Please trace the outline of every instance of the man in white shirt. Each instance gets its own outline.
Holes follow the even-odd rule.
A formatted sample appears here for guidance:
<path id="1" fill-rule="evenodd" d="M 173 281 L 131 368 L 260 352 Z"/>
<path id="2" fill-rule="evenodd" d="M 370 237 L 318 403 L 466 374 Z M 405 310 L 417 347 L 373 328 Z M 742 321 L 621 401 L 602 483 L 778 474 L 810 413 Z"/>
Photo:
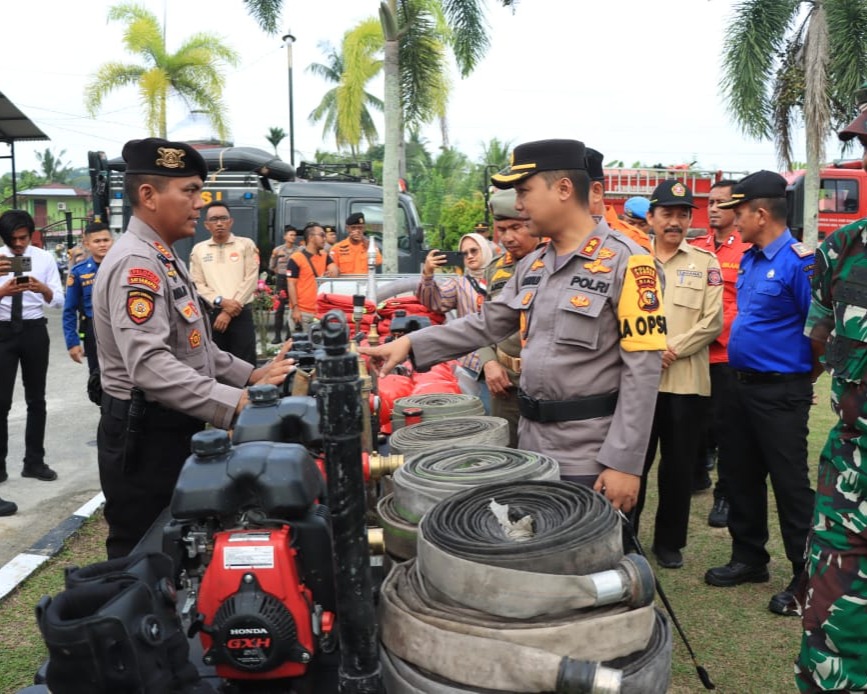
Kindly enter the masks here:
<path id="1" fill-rule="evenodd" d="M 6 461 L 8 450 L 8 414 L 11 407 L 18 366 L 20 362 L 27 406 L 24 461 L 22 476 L 47 481 L 54 481 L 58 476 L 45 462 L 44 437 L 46 422 L 45 386 L 49 357 L 49 339 L 44 312 L 44 306 L 63 307 L 64 295 L 56 262 L 52 254 L 31 245 L 31 237 L 35 229 L 33 218 L 26 211 L 10 210 L 0 215 L 0 237 L 5 245 L 0 248 L 0 482 L 7 480 Z M 0 515 L 11 515 L 16 509 L 6 510 L 0 504 Z"/>

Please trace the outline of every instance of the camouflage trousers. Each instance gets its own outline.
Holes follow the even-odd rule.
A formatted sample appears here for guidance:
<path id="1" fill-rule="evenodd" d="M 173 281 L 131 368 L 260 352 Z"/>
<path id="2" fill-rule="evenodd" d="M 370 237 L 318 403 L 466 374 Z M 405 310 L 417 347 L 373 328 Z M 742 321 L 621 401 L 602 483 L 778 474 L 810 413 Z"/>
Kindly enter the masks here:
<path id="1" fill-rule="evenodd" d="M 820 461 L 812 531 L 808 539 L 807 574 L 806 590 L 799 596 L 802 612 L 803 632 L 800 651 L 795 667 L 796 682 L 800 692 L 820 692 L 835 691 L 858 692 L 867 691 L 867 447 L 864 435 L 846 441 L 841 422 L 831 431 Z"/>

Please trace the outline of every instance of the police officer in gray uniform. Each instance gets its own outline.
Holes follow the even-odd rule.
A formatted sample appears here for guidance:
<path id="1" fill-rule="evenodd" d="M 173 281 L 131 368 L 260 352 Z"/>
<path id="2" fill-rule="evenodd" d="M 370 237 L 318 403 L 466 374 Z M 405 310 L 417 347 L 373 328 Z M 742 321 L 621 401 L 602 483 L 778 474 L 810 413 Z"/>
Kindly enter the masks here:
<path id="1" fill-rule="evenodd" d="M 528 218 L 534 235 L 549 237 L 551 243 L 524 258 L 497 298 L 484 304 L 481 313 L 419 331 L 382 346 L 361 350 L 381 361 L 383 374 L 410 356 L 421 368 L 503 340 L 519 329 L 523 346 L 521 354 L 519 447 L 551 455 L 560 462 L 562 476 L 602 491 L 615 507 L 630 511 L 637 497 L 660 376 L 666 329 L 659 281 L 653 259 L 644 249 L 589 214 L 589 186 L 583 143 L 571 140 L 545 140 L 516 146 L 509 169 L 491 178 L 495 186 L 517 190 L 516 210 Z"/>
<path id="2" fill-rule="evenodd" d="M 190 452 L 190 438 L 207 423 L 227 429 L 248 400 L 243 386 L 258 382 L 281 383 L 293 366 L 280 355 L 260 369 L 217 348 L 211 339 L 209 321 L 184 263 L 173 255 L 172 243 L 193 236 L 202 204 L 201 191 L 208 167 L 199 153 L 186 144 L 151 138 L 127 142 L 122 151 L 126 164 L 125 191 L 134 212 L 127 229 L 103 260 L 93 293 L 94 324 L 103 391 L 97 441 L 100 482 L 106 498 L 105 517 L 110 527 L 106 543 L 109 559 L 128 554 L 169 502 L 182 464 Z"/>

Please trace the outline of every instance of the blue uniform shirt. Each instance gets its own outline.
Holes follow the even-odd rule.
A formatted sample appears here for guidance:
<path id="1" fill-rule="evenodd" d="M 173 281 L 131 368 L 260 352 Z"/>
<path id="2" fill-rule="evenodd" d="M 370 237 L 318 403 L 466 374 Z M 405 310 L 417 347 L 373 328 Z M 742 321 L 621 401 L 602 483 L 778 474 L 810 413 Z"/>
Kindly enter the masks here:
<path id="1" fill-rule="evenodd" d="M 762 249 L 754 247 L 744 252 L 736 284 L 738 313 L 732 325 L 728 350 L 729 364 L 735 370 L 781 373 L 809 373 L 812 367 L 812 360 L 810 339 L 804 336 L 803 331 L 811 300 L 811 282 L 814 266 L 814 252 L 796 240 L 787 228 L 782 235 Z"/>
<path id="2" fill-rule="evenodd" d="M 89 320 L 93 318 L 92 301 L 92 290 L 99 264 L 89 257 L 73 266 L 69 273 L 67 280 L 67 288 L 63 313 L 63 327 L 67 350 L 80 344 L 77 326 L 77 315 L 82 312 Z"/>

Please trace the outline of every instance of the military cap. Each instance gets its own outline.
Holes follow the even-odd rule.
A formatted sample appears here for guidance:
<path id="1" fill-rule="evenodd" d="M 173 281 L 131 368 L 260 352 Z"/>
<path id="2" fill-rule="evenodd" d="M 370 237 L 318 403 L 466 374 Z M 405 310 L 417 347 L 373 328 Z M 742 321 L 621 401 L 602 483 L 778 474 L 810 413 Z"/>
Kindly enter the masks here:
<path id="1" fill-rule="evenodd" d="M 604 176 L 603 163 L 604 155 L 597 150 L 590 148 L 586 148 L 586 168 L 591 181 L 604 181 Z"/>
<path id="2" fill-rule="evenodd" d="M 493 193 L 489 200 L 489 206 L 492 214 L 495 220 L 508 219 L 521 219 L 522 215 L 515 209 L 516 199 L 516 193 L 513 188 L 506 190 L 499 190 Z"/>
<path id="3" fill-rule="evenodd" d="M 327 233 L 332 232 L 336 232 L 336 230 L 334 226 L 330 225 L 324 225 L 323 228 L 324 232 Z"/>
<path id="4" fill-rule="evenodd" d="M 484 234 L 490 231 L 489 225 L 483 222 L 478 222 L 474 227 L 473 231 L 476 233 L 480 233 Z"/>
<path id="5" fill-rule="evenodd" d="M 845 142 L 859 136 L 867 138 L 867 83 L 864 83 L 856 93 L 856 100 L 859 111 L 858 116 L 842 130 L 838 134 L 839 139 Z"/>
<path id="6" fill-rule="evenodd" d="M 365 219 L 363 213 L 354 213 L 349 215 L 346 219 L 346 225 L 349 226 L 362 224 L 365 224 Z"/>
<path id="7" fill-rule="evenodd" d="M 540 172 L 564 170 L 586 170 L 586 151 L 583 143 L 575 140 L 551 139 L 526 143 L 516 146 L 511 155 L 509 167 L 491 177 L 492 184 L 498 188 L 505 189 L 511 188 L 517 183 Z"/>
<path id="8" fill-rule="evenodd" d="M 733 186 L 730 200 L 718 203 L 718 208 L 727 209 L 734 208 L 741 204 L 755 199 L 786 198 L 787 183 L 784 177 L 777 173 L 766 170 L 762 170 L 746 176 Z"/>
<path id="9" fill-rule="evenodd" d="M 649 201 L 649 210 L 656 207 L 677 206 L 685 206 L 696 208 L 694 201 L 693 194 L 689 187 L 675 179 L 667 179 L 658 185 L 654 190 Z"/>
<path id="10" fill-rule="evenodd" d="M 128 141 L 123 147 L 122 156 L 126 164 L 126 173 L 178 177 L 199 176 L 203 181 L 207 178 L 208 170 L 207 165 L 201 154 L 190 145 L 183 142 L 173 142 L 160 138 L 147 138 Z"/>
<path id="11" fill-rule="evenodd" d="M 624 204 L 624 212 L 627 217 L 640 220 L 645 220 L 650 207 L 650 203 L 648 199 L 640 196 L 636 196 L 628 199 Z"/>

